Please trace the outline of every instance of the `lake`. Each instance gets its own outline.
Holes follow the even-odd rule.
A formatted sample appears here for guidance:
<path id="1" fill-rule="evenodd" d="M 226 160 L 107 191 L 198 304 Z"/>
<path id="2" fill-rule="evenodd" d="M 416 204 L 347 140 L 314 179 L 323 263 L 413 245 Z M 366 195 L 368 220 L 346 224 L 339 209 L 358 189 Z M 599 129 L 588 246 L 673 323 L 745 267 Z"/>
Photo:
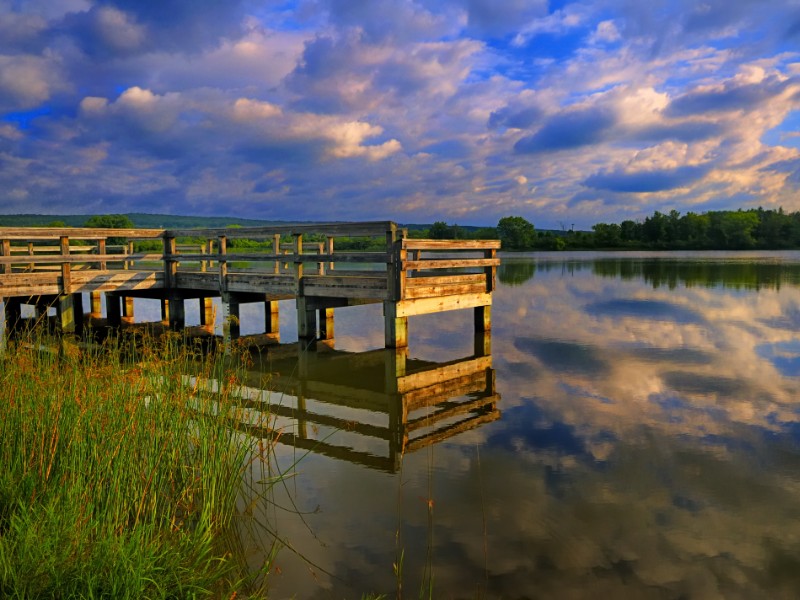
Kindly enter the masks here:
<path id="1" fill-rule="evenodd" d="M 287 544 L 277 556 L 271 576 L 272 598 L 360 598 L 363 592 L 442 598 L 796 598 L 800 593 L 800 253 L 609 253 L 517 254 L 503 256 L 494 300 L 492 340 L 473 339 L 471 310 L 410 318 L 408 354 L 382 351 L 382 319 L 379 305 L 336 310 L 336 351 L 275 353 L 263 371 L 251 369 L 249 386 L 274 390 L 260 399 L 278 407 L 274 428 L 280 429 L 270 476 L 281 470 L 292 475 L 249 503 L 253 527 L 243 526 L 243 553 L 256 569 L 275 536 Z M 292 306 L 283 311 L 282 337 L 293 341 Z"/>

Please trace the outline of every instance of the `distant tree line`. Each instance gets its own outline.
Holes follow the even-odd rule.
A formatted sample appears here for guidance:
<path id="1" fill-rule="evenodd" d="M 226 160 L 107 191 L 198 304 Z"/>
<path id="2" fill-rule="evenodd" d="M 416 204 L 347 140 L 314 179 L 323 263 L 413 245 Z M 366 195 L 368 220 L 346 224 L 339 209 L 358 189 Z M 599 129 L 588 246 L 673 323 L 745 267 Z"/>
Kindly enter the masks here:
<path id="1" fill-rule="evenodd" d="M 665 215 L 658 211 L 641 221 L 626 220 L 621 223 L 599 223 L 593 226 L 591 231 L 536 231 L 532 223 L 521 217 L 515 216 L 501 218 L 496 228 L 483 228 L 466 231 L 458 226 L 437 222 L 430 229 L 412 232 L 419 237 L 446 238 L 490 238 L 501 239 L 504 250 L 630 249 L 679 250 L 683 249 L 712 250 L 785 249 L 800 249 L 800 212 L 788 213 L 781 208 L 774 210 L 757 209 L 730 211 L 713 211 L 700 214 L 691 212 L 681 215 L 676 209 Z"/>
<path id="2" fill-rule="evenodd" d="M 496 227 L 470 227 L 438 221 L 429 226 L 409 226 L 409 236 L 413 238 L 444 239 L 500 239 L 504 250 L 632 249 L 680 250 L 689 249 L 745 250 L 750 249 L 800 249 L 800 212 L 787 213 L 782 208 L 766 210 L 760 207 L 755 209 L 680 214 L 676 209 L 665 214 L 658 211 L 641 221 L 626 220 L 619 223 L 596 223 L 591 231 L 559 230 L 537 231 L 532 223 L 520 216 L 501 217 Z M 88 218 L 83 225 L 87 227 L 116 228 L 135 227 L 128 215 L 96 215 Z M 337 238 L 337 249 L 381 251 L 385 243 L 381 238 Z M 231 240 L 231 247 L 269 247 L 272 241 Z M 35 224 L 55 227 L 67 225 L 62 221 Z M 306 242 L 324 241 L 324 237 L 307 236 Z M 3 222 L 6 218 L 0 218 L 0 225 L 12 225 Z M 237 222 L 227 227 L 242 227 Z"/>

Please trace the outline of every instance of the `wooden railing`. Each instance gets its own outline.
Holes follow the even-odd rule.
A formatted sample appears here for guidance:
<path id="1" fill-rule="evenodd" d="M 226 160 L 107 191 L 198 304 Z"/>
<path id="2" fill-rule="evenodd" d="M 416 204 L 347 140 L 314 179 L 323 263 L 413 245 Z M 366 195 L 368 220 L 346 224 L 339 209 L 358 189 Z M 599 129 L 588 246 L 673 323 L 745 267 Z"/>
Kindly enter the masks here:
<path id="1" fill-rule="evenodd" d="M 394 301 L 444 295 L 488 293 L 494 286 L 499 240 L 409 240 L 405 231 L 391 221 L 360 223 L 340 223 L 244 228 L 180 229 L 0 228 L 0 282 L 4 275 L 30 276 L 31 285 L 47 274 L 60 276 L 60 293 L 72 293 L 72 272 L 80 270 L 136 270 L 163 273 L 163 287 L 176 288 L 183 274 L 188 285 L 199 279 L 194 274 L 218 273 L 219 292 L 225 292 L 230 273 L 272 275 L 285 280 L 286 289 L 297 295 L 337 295 Z M 371 250 L 338 250 L 336 241 L 345 238 L 352 245 L 355 238 L 367 238 Z M 137 243 L 144 240 L 159 240 L 162 251 L 135 251 Z M 237 239 L 255 242 L 256 248 L 237 248 Z"/>

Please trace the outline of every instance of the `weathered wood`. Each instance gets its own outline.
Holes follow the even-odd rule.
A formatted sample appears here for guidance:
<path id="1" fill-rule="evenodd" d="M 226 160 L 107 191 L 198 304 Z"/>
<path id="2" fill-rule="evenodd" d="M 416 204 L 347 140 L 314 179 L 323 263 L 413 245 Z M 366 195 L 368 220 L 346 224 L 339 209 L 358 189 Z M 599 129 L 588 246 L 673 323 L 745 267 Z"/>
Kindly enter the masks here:
<path id="1" fill-rule="evenodd" d="M 458 259 L 446 258 L 444 259 L 430 259 L 414 261 L 406 261 L 403 266 L 407 270 L 429 270 L 447 268 L 470 268 L 499 266 L 501 260 L 497 258 L 472 258 Z"/>
<path id="2" fill-rule="evenodd" d="M 0 227 L 0 239 L 36 241 L 58 240 L 59 237 L 66 236 L 74 240 L 97 240 L 107 238 L 153 239 L 160 238 L 164 233 L 163 229 L 118 229 L 96 228 L 60 228 L 38 227 Z"/>
<path id="3" fill-rule="evenodd" d="M 71 290 L 71 268 L 69 263 L 65 262 L 61 264 L 61 290 L 63 294 L 70 294 Z M 61 253 L 65 257 L 69 256 L 69 238 L 63 235 L 60 239 Z"/>
<path id="4" fill-rule="evenodd" d="M 0 241 L 0 261 L 11 257 L 11 246 L 9 238 L 5 238 Z M 11 264 L 3 262 L 3 270 L 4 274 L 12 274 L 12 268 Z"/>
<path id="5" fill-rule="evenodd" d="M 409 250 L 438 250 L 442 251 L 453 250 L 479 250 L 498 249 L 502 246 L 500 240 L 442 240 L 420 239 L 403 239 L 403 247 Z"/>
<path id="6" fill-rule="evenodd" d="M 486 287 L 484 282 L 476 284 L 456 285 L 422 286 L 417 286 L 406 289 L 404 298 L 408 299 L 425 298 L 478 293 L 484 292 Z"/>
<path id="7" fill-rule="evenodd" d="M 182 326 L 183 314 L 177 304 L 188 298 L 202 298 L 201 321 L 206 325 L 211 318 L 207 297 L 219 294 L 240 294 L 235 304 L 253 298 L 266 298 L 265 302 L 296 297 L 299 311 L 298 322 L 306 337 L 316 336 L 316 319 L 319 315 L 322 338 L 331 337 L 328 316 L 333 307 L 384 301 L 386 346 L 405 348 L 408 342 L 407 317 L 418 314 L 474 307 L 477 331 L 490 328 L 489 308 L 495 281 L 497 240 L 408 240 L 406 232 L 389 221 L 365 223 L 297 224 L 265 228 L 182 230 L 128 230 L 72 228 L 0 228 L 0 296 L 62 295 L 85 292 L 94 293 L 92 313 L 98 313 L 96 292 L 115 292 L 115 303 L 130 295 L 160 298 L 176 306 L 168 320 L 173 327 Z M 334 252 L 335 236 L 382 237 L 386 243 L 384 252 Z M 272 244 L 271 252 L 228 253 L 228 238 L 269 239 Z M 131 239 L 162 239 L 163 253 L 134 253 Z M 335 274 L 328 272 L 337 264 L 358 263 L 375 266 L 364 270 L 337 270 Z M 177 245 L 176 238 L 185 234 L 207 239 L 202 245 Z M 120 254 L 113 253 L 108 237 L 127 239 Z M 277 316 L 265 313 L 265 330 L 277 329 Z M 326 241 L 303 244 L 304 234 L 322 234 Z M 292 235 L 292 250 L 282 253 L 281 237 Z M 70 240 L 96 240 L 95 245 L 69 247 Z M 132 270 L 134 260 L 139 266 L 151 260 L 154 271 Z M 450 270 L 437 277 L 424 272 L 435 269 Z M 307 262 L 318 263 L 314 274 L 304 267 Z M 217 262 L 217 273 L 206 272 L 212 262 Z M 219 239 L 218 251 L 213 253 L 213 238 Z M 458 257 L 479 252 L 483 258 Z M 292 264 L 291 274 L 281 268 Z M 111 314 L 120 308 L 111 306 Z"/>
<path id="8" fill-rule="evenodd" d="M 432 286 L 454 285 L 477 284 L 483 284 L 485 281 L 485 274 L 467 274 L 465 275 L 437 276 L 429 276 L 407 277 L 406 284 L 406 288 Z"/>
<path id="9" fill-rule="evenodd" d="M 480 293 L 450 296 L 439 298 L 421 298 L 401 301 L 397 303 L 397 315 L 402 317 L 432 313 L 490 305 L 492 295 L 484 292 Z"/>
<path id="10" fill-rule="evenodd" d="M 75 255 L 71 253 L 63 255 L 40 254 L 15 256 L 10 256 L 0 257 L 0 264 L 23 264 L 28 265 L 32 263 L 45 265 L 49 265 L 66 263 L 71 264 L 81 263 L 90 264 L 99 264 L 100 269 L 105 270 L 102 264 L 106 262 L 111 262 L 122 263 L 128 260 L 142 260 L 161 261 L 163 257 L 161 254 L 145 254 L 128 256 L 115 254 L 83 254 Z"/>

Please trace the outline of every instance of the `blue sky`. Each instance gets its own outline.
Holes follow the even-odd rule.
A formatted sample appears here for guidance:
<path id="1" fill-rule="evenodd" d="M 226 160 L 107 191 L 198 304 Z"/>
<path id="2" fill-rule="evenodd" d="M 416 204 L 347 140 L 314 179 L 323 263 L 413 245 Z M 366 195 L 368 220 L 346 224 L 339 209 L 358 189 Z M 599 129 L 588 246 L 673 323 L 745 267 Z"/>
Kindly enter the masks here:
<path id="1" fill-rule="evenodd" d="M 519 215 L 546 229 L 643 218 L 658 210 L 687 212 L 758 206 L 800 211 L 800 47 L 800 6 L 793 0 L 589 0 L 549 2 L 545 0 L 315 0 L 302 1 L 210 0 L 0 0 L 0 214 L 31 212 L 48 214 L 142 212 L 300 220 L 373 220 L 494 225 L 502 216 Z"/>

